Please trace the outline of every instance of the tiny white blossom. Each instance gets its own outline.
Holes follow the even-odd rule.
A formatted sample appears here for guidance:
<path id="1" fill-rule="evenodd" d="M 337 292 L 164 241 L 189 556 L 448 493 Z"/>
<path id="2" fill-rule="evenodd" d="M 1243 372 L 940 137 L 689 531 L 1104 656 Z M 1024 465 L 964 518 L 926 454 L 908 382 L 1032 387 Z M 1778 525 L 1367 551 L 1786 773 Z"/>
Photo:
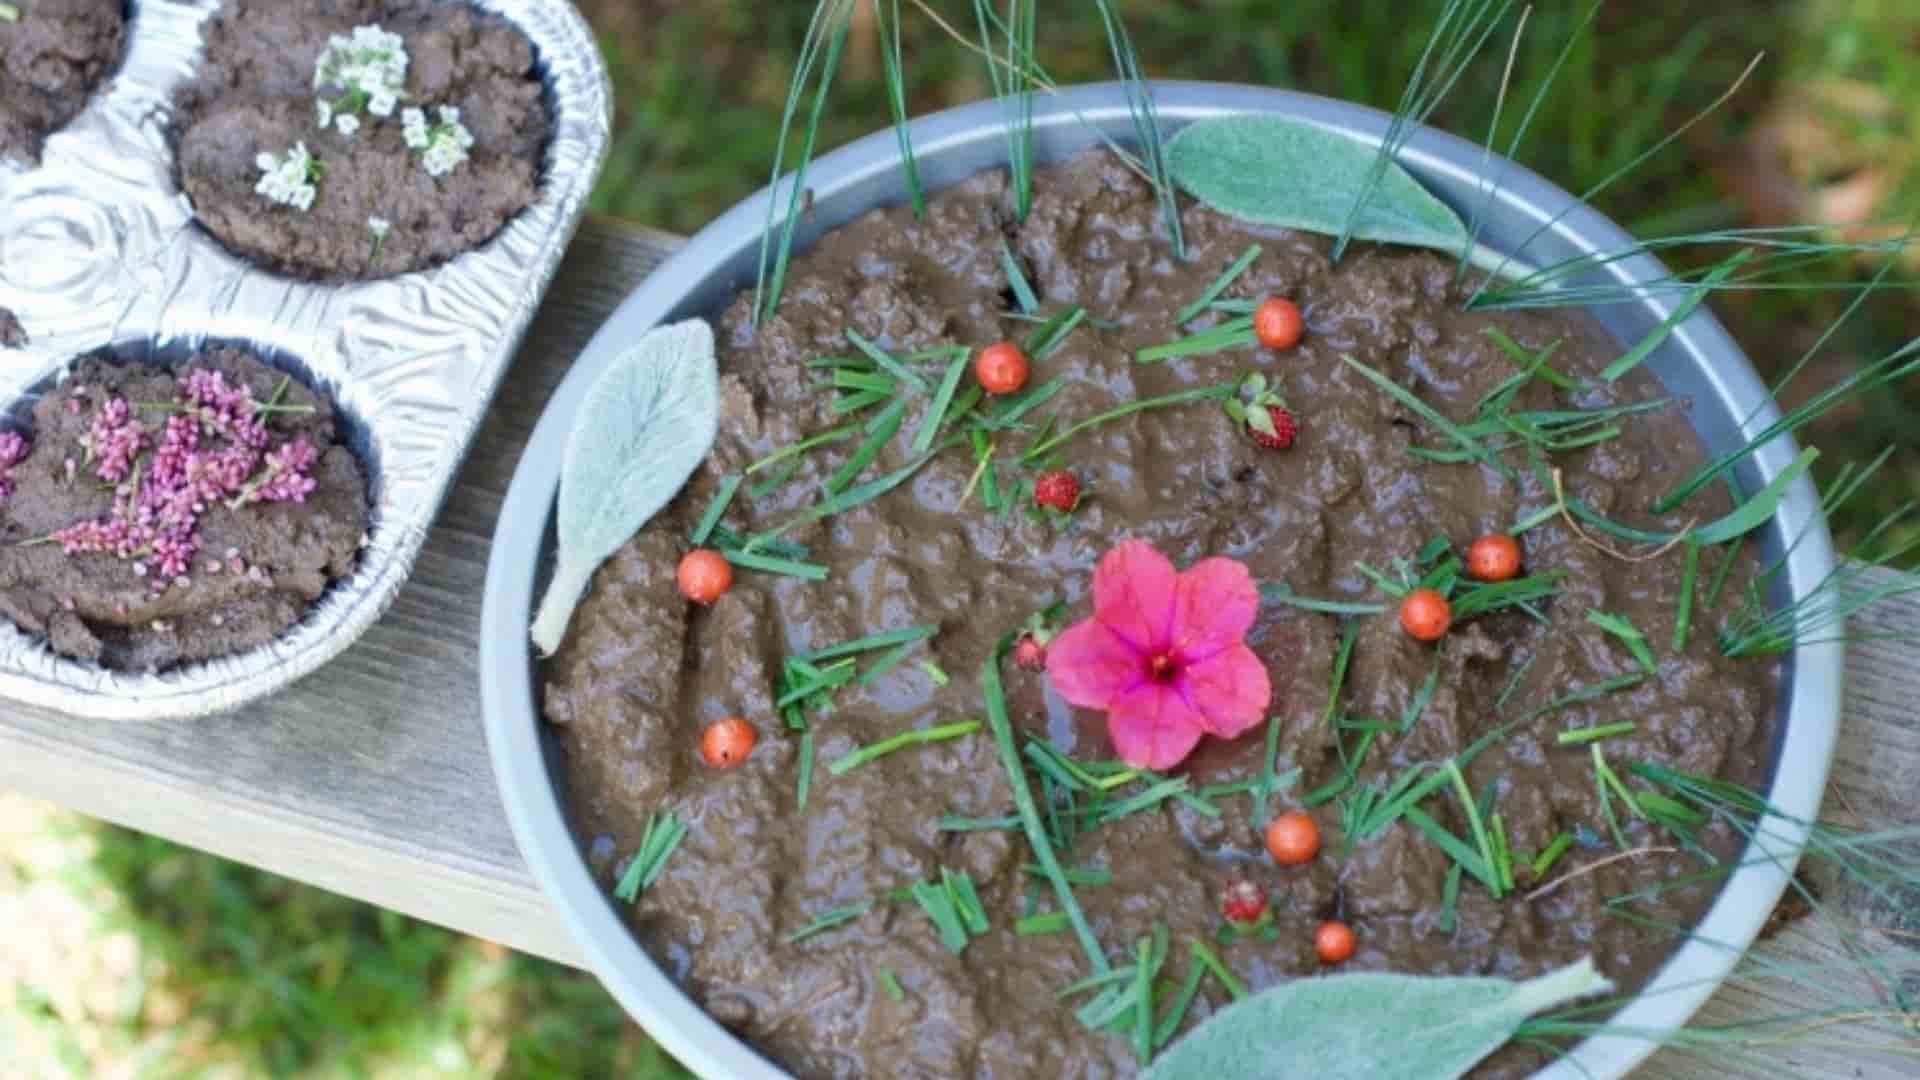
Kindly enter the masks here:
<path id="1" fill-rule="evenodd" d="M 350 114 L 345 114 L 337 117 L 336 126 L 341 135 L 350 137 L 357 133 L 361 126 L 360 119 Z"/>
<path id="2" fill-rule="evenodd" d="M 368 218 L 367 223 L 370 231 L 376 239 L 384 239 L 389 233 L 391 229 L 391 223 L 385 218 L 374 216 Z"/>
<path id="3" fill-rule="evenodd" d="M 263 173 L 254 190 L 276 203 L 292 207 L 304 212 L 310 209 L 317 195 L 317 181 L 320 175 L 319 164 L 302 141 L 282 156 L 266 153 L 258 155 L 255 162 Z"/>
<path id="4" fill-rule="evenodd" d="M 476 142 L 471 133 L 461 122 L 459 109 L 443 105 L 439 110 L 439 122 L 428 127 L 423 110 L 411 109 L 403 116 L 404 136 L 408 146 L 421 152 L 421 165 L 431 177 L 443 177 L 468 160 L 468 151 Z"/>
<path id="5" fill-rule="evenodd" d="M 315 90 L 336 87 L 343 92 L 329 103 L 322 103 L 321 127 L 328 126 L 331 116 L 366 113 L 381 118 L 391 116 L 404 94 L 410 58 L 402 37 L 377 25 L 364 25 L 355 28 L 350 35 L 333 35 L 315 63 L 314 82 Z"/>
<path id="6" fill-rule="evenodd" d="M 333 125 L 334 113 L 332 103 L 323 99 L 318 101 L 316 106 L 318 123 L 322 129 Z"/>

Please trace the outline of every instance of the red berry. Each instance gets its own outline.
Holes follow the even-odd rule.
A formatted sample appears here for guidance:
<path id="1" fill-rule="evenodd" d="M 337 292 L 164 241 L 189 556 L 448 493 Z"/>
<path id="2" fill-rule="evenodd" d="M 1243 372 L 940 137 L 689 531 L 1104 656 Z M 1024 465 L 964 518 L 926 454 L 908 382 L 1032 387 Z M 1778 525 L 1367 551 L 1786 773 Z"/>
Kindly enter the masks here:
<path id="1" fill-rule="evenodd" d="M 719 769 L 731 768 L 745 760 L 752 751 L 757 740 L 757 733 L 746 720 L 738 717 L 730 717 L 711 723 L 702 733 L 701 750 L 703 759 L 709 766 Z"/>
<path id="2" fill-rule="evenodd" d="M 1256 308 L 1254 316 L 1254 331 L 1259 342 L 1268 349 L 1283 350 L 1292 348 L 1300 341 L 1304 331 L 1304 321 L 1298 306 L 1292 301 L 1281 298 L 1269 298 Z"/>
<path id="3" fill-rule="evenodd" d="M 1037 505 L 1065 512 L 1071 512 L 1077 505 L 1079 497 L 1079 483 L 1073 474 L 1065 470 L 1053 470 L 1041 474 L 1035 481 L 1034 500 Z"/>
<path id="4" fill-rule="evenodd" d="M 1321 837 L 1315 820 L 1303 811 L 1291 811 L 1275 818 L 1270 822 L 1265 833 L 1265 844 L 1272 857 L 1282 865 L 1295 866 L 1311 862 L 1321 850 Z"/>
<path id="5" fill-rule="evenodd" d="M 1450 604 L 1442 594 L 1433 589 L 1422 589 L 1413 592 L 1406 597 L 1400 612 L 1400 621 L 1407 633 L 1416 639 L 1425 642 L 1435 642 L 1444 637 L 1450 627 L 1452 618 Z"/>
<path id="6" fill-rule="evenodd" d="M 1277 406 L 1265 406 L 1274 428 L 1274 434 L 1270 435 L 1249 425 L 1249 432 L 1258 444 L 1268 449 L 1279 450 L 1289 449 L 1294 443 L 1297 436 L 1298 426 L 1292 414 L 1284 408 Z"/>
<path id="7" fill-rule="evenodd" d="M 677 572 L 678 586 L 683 595 L 692 602 L 704 605 L 712 604 L 731 587 L 733 576 L 731 566 L 719 552 L 703 548 L 689 552 L 680 562 Z"/>
<path id="8" fill-rule="evenodd" d="M 1010 342 L 1001 342 L 984 348 L 975 359 L 975 374 L 983 389 L 989 394 L 1000 395 L 1015 393 L 1023 387 L 1028 379 L 1029 361 L 1020 347 Z"/>
<path id="9" fill-rule="evenodd" d="M 1227 923 L 1239 926 L 1245 926 L 1257 923 L 1266 915 L 1268 907 L 1268 898 L 1265 891 L 1257 884 L 1249 880 L 1241 879 L 1230 883 L 1223 892 L 1222 913 Z"/>
<path id="10" fill-rule="evenodd" d="M 1518 576 L 1522 562 L 1522 554 L 1519 544 L 1513 537 L 1502 534 L 1489 534 L 1478 539 L 1469 548 L 1466 561 L 1469 576 L 1484 582 L 1503 582 Z"/>
<path id="11" fill-rule="evenodd" d="M 1013 655 L 1015 663 L 1024 670 L 1038 672 L 1046 669 L 1046 647 L 1032 635 L 1028 634 L 1021 637 L 1014 649 Z"/>
<path id="12" fill-rule="evenodd" d="M 1316 951 L 1323 964 L 1330 966 L 1341 964 L 1352 957 L 1355 951 L 1356 939 L 1353 930 L 1343 922 L 1329 921 L 1321 923 L 1315 934 Z"/>

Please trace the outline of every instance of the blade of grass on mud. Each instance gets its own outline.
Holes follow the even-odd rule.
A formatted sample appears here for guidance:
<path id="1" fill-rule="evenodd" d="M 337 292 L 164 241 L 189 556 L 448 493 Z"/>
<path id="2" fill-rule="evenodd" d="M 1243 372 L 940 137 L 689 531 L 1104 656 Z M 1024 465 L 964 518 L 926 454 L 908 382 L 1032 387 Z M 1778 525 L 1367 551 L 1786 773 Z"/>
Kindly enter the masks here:
<path id="1" fill-rule="evenodd" d="M 1010 289 L 1021 312 L 1030 315 L 1037 313 L 1041 304 L 1017 257 L 1003 237 L 1000 242 L 1002 266 Z"/>
<path id="2" fill-rule="evenodd" d="M 855 0 L 822 0 L 815 8 L 796 66 L 783 111 L 772 167 L 768 216 L 762 238 L 755 292 L 754 325 L 771 316 L 779 306 L 797 228 L 803 215 L 807 171 L 813 155 L 831 86 L 841 61 L 852 20 Z M 784 216 L 781 211 L 780 179 L 796 114 L 810 82 L 817 85 L 796 166 L 786 191 Z"/>
<path id="3" fill-rule="evenodd" d="M 640 846 L 616 887 L 614 896 L 621 901 L 634 904 L 658 878 L 688 830 L 688 826 L 669 810 L 649 817 Z"/>
<path id="4" fill-rule="evenodd" d="M 1235 382 L 1179 391 L 1161 396 L 1131 402 L 1077 423 L 1029 447 L 1022 455 L 1022 461 L 1034 461 L 1083 432 L 1135 413 L 1155 408 L 1207 401 L 1222 401 L 1233 395 L 1239 384 Z"/>
<path id="5" fill-rule="evenodd" d="M 1256 342 L 1252 316 L 1242 316 L 1225 321 L 1215 326 L 1174 341 L 1140 350 L 1135 355 L 1135 362 L 1143 364 L 1158 363 L 1173 359 L 1216 353 L 1235 348 L 1252 347 Z"/>
<path id="6" fill-rule="evenodd" d="M 964 721 L 928 729 L 902 732 L 888 738 L 855 751 L 831 763 L 828 767 L 829 774 L 836 776 L 905 748 L 961 738 L 980 730 L 980 721 Z"/>
<path id="7" fill-rule="evenodd" d="M 718 378 L 713 331 L 704 321 L 694 320 L 652 330 L 613 362 L 588 391 L 568 440 L 561 467 L 556 514 L 558 560 L 530 632 L 541 654 L 551 656 L 559 646 L 575 608 L 600 564 L 630 539 L 674 497 L 708 453 L 718 433 Z"/>
<path id="8" fill-rule="evenodd" d="M 792 559 L 729 548 L 723 549 L 722 554 L 728 563 L 746 569 L 815 581 L 826 580 L 830 573 L 828 566 Z"/>
<path id="9" fill-rule="evenodd" d="M 989 724 L 1006 771 L 1020 821 L 1037 860 L 1053 887 L 1058 905 L 1067 915 L 1096 975 L 1103 975 L 1111 971 L 1111 966 L 1076 899 L 1039 815 L 1013 735 L 999 669 L 1002 655 L 1011 643 L 1010 636 L 999 644 L 983 665 L 981 678 Z"/>
<path id="10" fill-rule="evenodd" d="M 1200 296 L 1175 316 L 1174 325 L 1182 325 L 1196 317 L 1222 296 L 1263 254 L 1263 248 L 1258 244 L 1253 244 L 1218 277 L 1208 287 Z"/>
<path id="11" fill-rule="evenodd" d="M 1385 375 L 1349 356 L 1343 356 L 1342 361 L 1391 397 L 1446 435 L 1476 460 L 1504 475 L 1511 476 L 1511 470 L 1501 463 L 1487 447 L 1429 405 Z"/>
<path id="12" fill-rule="evenodd" d="M 804 926 L 788 935 L 784 940 L 789 944 L 800 941 L 852 921 L 872 910 L 875 906 L 875 901 L 869 900 L 828 911 L 817 917 Z"/>
<path id="13" fill-rule="evenodd" d="M 743 481 L 743 476 L 736 474 L 724 477 L 711 502 L 689 538 L 689 542 L 696 547 L 704 544 L 721 520 Z"/>

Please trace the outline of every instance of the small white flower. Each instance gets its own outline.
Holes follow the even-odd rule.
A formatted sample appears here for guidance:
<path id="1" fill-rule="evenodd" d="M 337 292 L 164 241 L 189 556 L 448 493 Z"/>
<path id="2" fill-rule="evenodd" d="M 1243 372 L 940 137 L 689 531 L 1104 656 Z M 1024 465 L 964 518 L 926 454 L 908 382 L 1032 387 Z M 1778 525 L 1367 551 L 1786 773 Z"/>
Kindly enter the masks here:
<path id="1" fill-rule="evenodd" d="M 317 195 L 317 181 L 320 175 L 319 165 L 301 141 L 283 156 L 266 153 L 259 154 L 254 161 L 263 173 L 254 190 L 273 202 L 303 211 L 310 210 Z"/>
<path id="2" fill-rule="evenodd" d="M 431 177 L 443 177 L 468 160 L 468 151 L 476 142 L 471 132 L 460 122 L 460 110 L 451 106 L 443 106 L 438 110 L 439 122 L 428 127 L 423 110 L 409 109 L 403 118 L 405 140 L 409 147 L 421 151 L 421 165 Z"/>
<path id="3" fill-rule="evenodd" d="M 404 95 L 410 59 L 401 36 L 387 31 L 377 25 L 363 25 L 354 29 L 350 35 L 333 35 L 315 63 L 314 88 L 336 87 L 343 92 L 328 105 L 322 115 L 321 126 L 328 126 L 331 116 L 347 113 L 364 113 L 383 118 L 392 115 Z"/>
<path id="4" fill-rule="evenodd" d="M 391 229 L 391 223 L 385 218 L 374 216 L 368 218 L 367 224 L 370 231 L 376 239 L 384 239 L 389 233 Z"/>
<path id="5" fill-rule="evenodd" d="M 350 137 L 357 133 L 361 126 L 360 119 L 350 114 L 338 116 L 336 126 L 341 135 Z"/>
<path id="6" fill-rule="evenodd" d="M 316 105 L 318 124 L 323 129 L 333 124 L 334 115 L 333 104 L 329 101 L 323 99 L 318 101 Z"/>

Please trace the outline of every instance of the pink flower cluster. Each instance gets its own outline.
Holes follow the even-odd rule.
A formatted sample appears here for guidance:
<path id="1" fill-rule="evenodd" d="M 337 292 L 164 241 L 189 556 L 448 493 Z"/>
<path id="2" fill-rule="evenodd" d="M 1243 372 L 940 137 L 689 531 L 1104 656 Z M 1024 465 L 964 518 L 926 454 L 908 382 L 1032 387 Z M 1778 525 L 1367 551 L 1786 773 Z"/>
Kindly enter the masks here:
<path id="1" fill-rule="evenodd" d="M 15 431 L 0 432 L 0 503 L 4 503 L 13 494 L 12 470 L 28 456 L 30 449 L 27 440 Z"/>
<path id="2" fill-rule="evenodd" d="M 136 561 L 135 573 L 154 576 L 156 589 L 186 574 L 201 544 L 197 525 L 211 506 L 224 501 L 233 510 L 255 502 L 303 502 L 318 484 L 309 474 L 319 454 L 303 437 L 275 446 L 248 387 L 230 385 L 222 372 L 193 368 L 178 383 L 179 410 L 168 417 L 156 445 L 123 399 L 111 398 L 100 407 L 82 444 L 99 477 L 119 484 L 111 513 L 106 519 L 81 522 L 52 534 L 67 554 L 104 553 Z"/>
<path id="3" fill-rule="evenodd" d="M 133 417 L 131 407 L 125 400 L 114 398 L 96 413 L 89 431 L 81 440 L 81 445 L 86 452 L 88 463 L 96 466 L 96 473 L 102 480 L 117 483 L 127 478 L 138 455 L 145 445 L 145 434 Z"/>

